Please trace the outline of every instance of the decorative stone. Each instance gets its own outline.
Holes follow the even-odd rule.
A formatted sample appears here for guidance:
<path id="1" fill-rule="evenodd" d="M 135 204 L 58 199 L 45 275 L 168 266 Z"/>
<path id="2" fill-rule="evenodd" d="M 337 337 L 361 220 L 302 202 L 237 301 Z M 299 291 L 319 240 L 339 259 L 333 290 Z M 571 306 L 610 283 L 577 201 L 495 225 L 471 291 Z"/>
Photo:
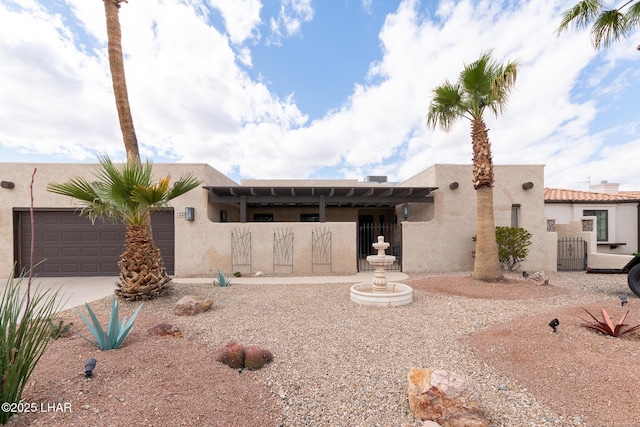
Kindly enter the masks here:
<path id="1" fill-rule="evenodd" d="M 208 310 L 213 304 L 213 300 L 204 297 L 191 295 L 187 295 L 180 299 L 176 304 L 173 311 L 175 315 L 184 316 L 192 316 L 203 312 Z"/>
<path id="2" fill-rule="evenodd" d="M 182 333 L 176 325 L 172 325 L 167 323 L 160 323 L 147 330 L 149 334 L 155 336 L 170 336 L 176 338 L 182 338 Z"/>
<path id="3" fill-rule="evenodd" d="M 453 372 L 441 369 L 419 368 L 411 368 L 408 374 L 408 390 L 410 411 L 417 419 L 433 421 L 444 427 L 489 427 L 488 422 L 485 417 L 483 405 L 472 389 L 471 384 L 464 378 Z"/>
<path id="4" fill-rule="evenodd" d="M 540 285 L 545 286 L 549 284 L 549 279 L 547 275 L 543 272 L 536 272 L 529 276 L 528 280 Z"/>

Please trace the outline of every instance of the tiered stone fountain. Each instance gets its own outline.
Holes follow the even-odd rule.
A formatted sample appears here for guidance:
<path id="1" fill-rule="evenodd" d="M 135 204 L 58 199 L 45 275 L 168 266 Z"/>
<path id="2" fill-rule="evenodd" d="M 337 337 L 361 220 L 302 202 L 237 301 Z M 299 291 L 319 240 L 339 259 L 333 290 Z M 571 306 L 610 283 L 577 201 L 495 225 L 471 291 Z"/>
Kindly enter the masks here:
<path id="1" fill-rule="evenodd" d="M 371 255 L 367 256 L 367 260 L 375 269 L 374 277 L 372 283 L 365 282 L 356 284 L 351 287 L 351 300 L 359 304 L 364 305 L 387 307 L 405 305 L 412 302 L 413 292 L 412 288 L 407 285 L 399 283 L 388 283 L 386 276 L 385 269 L 395 261 L 396 256 L 386 255 L 385 252 L 390 244 L 384 241 L 384 236 L 378 236 L 378 242 L 371 245 L 378 251 L 377 255 Z"/>

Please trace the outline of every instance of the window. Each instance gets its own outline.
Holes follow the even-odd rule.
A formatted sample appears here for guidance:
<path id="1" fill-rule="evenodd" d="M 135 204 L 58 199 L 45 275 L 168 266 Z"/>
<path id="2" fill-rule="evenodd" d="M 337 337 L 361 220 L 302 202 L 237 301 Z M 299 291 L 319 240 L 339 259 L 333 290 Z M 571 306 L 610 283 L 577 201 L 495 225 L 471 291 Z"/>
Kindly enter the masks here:
<path id="1" fill-rule="evenodd" d="M 608 210 L 583 210 L 583 216 L 596 216 L 596 221 L 597 241 L 608 241 Z"/>
<path id="2" fill-rule="evenodd" d="M 311 213 L 302 213 L 304 214 L 300 214 L 300 221 L 303 222 L 319 222 L 319 214 Z"/>
<path id="3" fill-rule="evenodd" d="M 516 228 L 520 227 L 519 221 L 520 219 L 520 209 L 521 205 L 519 204 L 513 204 L 511 208 L 511 227 Z"/>
<path id="4" fill-rule="evenodd" d="M 253 220 L 256 222 L 273 222 L 273 214 L 269 213 L 258 213 L 253 215 Z"/>

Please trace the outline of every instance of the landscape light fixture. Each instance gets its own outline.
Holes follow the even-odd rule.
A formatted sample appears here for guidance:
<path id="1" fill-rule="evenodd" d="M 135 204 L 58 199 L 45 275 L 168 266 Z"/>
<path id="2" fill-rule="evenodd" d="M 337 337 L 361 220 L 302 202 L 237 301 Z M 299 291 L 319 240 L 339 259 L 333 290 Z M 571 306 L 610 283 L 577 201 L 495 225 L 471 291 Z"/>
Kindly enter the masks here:
<path id="1" fill-rule="evenodd" d="M 95 358 L 89 358 L 85 363 L 84 372 L 85 370 L 85 377 L 88 378 L 92 377 L 94 368 L 95 368 L 97 361 Z"/>
<path id="2" fill-rule="evenodd" d="M 522 277 L 525 279 L 527 279 L 529 276 L 527 272 L 525 271 L 522 272 Z"/>
<path id="3" fill-rule="evenodd" d="M 549 326 L 552 328 L 554 333 L 557 332 L 557 328 L 559 325 L 559 320 L 556 318 L 549 322 Z"/>
<path id="4" fill-rule="evenodd" d="M 620 294 L 622 295 L 619 295 L 619 297 L 621 301 L 621 306 L 625 306 L 626 305 L 628 301 L 627 302 L 627 297 L 628 296 Z"/>

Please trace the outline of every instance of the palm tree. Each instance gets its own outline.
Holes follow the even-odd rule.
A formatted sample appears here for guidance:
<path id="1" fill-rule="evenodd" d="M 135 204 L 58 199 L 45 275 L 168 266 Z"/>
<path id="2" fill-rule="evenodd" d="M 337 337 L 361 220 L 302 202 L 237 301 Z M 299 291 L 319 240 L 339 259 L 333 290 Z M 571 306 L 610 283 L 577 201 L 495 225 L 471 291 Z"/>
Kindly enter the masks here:
<path id="1" fill-rule="evenodd" d="M 563 13 L 561 22 L 556 31 L 557 34 L 564 32 L 572 25 L 578 28 L 584 28 L 591 26 L 592 43 L 596 49 L 607 49 L 615 42 L 627 37 L 634 30 L 640 27 L 640 0 L 629 0 L 625 2 L 620 6 L 616 8 L 610 8 L 600 0 L 582 0 L 570 9 Z M 640 51 L 640 45 L 636 48 Z"/>
<path id="2" fill-rule="evenodd" d="M 165 292 L 171 286 L 171 280 L 166 271 L 160 251 L 154 244 L 150 228 L 148 224 L 152 210 L 168 206 L 169 201 L 197 187 L 200 183 L 192 174 L 184 175 L 170 187 L 170 175 L 155 182 L 152 173 L 152 164 L 148 161 L 144 164 L 137 164 L 130 162 L 120 166 L 115 165 L 107 156 L 99 156 L 99 166 L 93 182 L 79 176 L 61 184 L 49 183 L 47 187 L 48 191 L 77 199 L 82 207 L 81 215 L 86 215 L 92 220 L 105 217 L 125 223 L 127 227 L 124 250 L 119 260 L 120 279 L 115 292 L 117 296 L 129 300 L 146 300 L 155 298 Z"/>
<path id="3" fill-rule="evenodd" d="M 516 80 L 517 62 L 509 62 L 501 66 L 491 58 L 491 52 L 486 52 L 476 61 L 464 67 L 455 83 L 447 81 L 433 90 L 433 97 L 428 110 L 427 119 L 427 126 L 432 129 L 438 126 L 445 131 L 450 131 L 457 120 L 463 118 L 470 119 L 473 156 L 473 183 L 477 198 L 476 227 L 476 245 L 473 278 L 492 282 L 503 277 L 500 265 L 496 240 L 493 207 L 493 191 L 494 177 L 490 143 L 483 115 L 486 108 L 492 111 L 496 117 L 502 113 L 508 100 L 508 94 Z"/>
<path id="4" fill-rule="evenodd" d="M 119 13 L 120 3 L 128 0 L 103 0 L 104 4 L 106 20 L 108 44 L 108 55 L 118 115 L 128 161 L 141 164 L 137 139 L 133 123 L 128 96 L 125 74 L 121 40 L 121 28 L 119 18 Z"/>

